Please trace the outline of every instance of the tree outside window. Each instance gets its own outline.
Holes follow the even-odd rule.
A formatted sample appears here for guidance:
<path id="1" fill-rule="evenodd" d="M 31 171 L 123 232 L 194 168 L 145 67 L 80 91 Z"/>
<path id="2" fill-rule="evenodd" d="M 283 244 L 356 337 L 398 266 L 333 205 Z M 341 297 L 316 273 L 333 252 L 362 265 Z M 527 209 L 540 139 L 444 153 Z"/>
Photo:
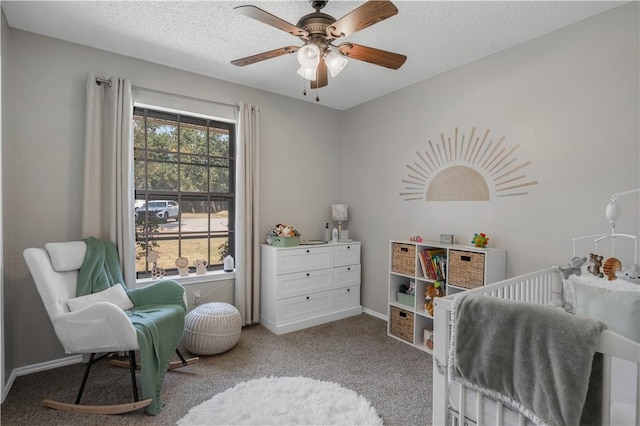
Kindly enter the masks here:
<path id="1" fill-rule="evenodd" d="M 170 273 L 178 273 L 174 261 L 179 257 L 187 257 L 192 267 L 195 260 L 207 260 L 209 270 L 221 268 L 225 255 L 234 254 L 235 192 L 235 124 L 192 116 L 136 107 L 134 111 L 134 150 L 136 269 L 139 278 L 149 276 L 152 265 L 148 263 L 147 256 L 151 251 L 159 255 L 158 265 Z"/>

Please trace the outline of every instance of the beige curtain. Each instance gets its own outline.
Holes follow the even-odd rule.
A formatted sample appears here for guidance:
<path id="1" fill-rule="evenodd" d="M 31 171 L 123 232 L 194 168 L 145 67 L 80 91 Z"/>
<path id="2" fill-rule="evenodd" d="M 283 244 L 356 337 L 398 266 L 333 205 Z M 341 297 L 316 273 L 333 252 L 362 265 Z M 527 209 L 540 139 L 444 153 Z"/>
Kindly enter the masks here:
<path id="1" fill-rule="evenodd" d="M 259 323 L 260 281 L 260 254 L 259 250 L 260 242 L 258 218 L 259 214 L 258 159 L 259 145 L 258 141 L 259 125 L 259 110 L 257 106 L 240 102 L 237 130 L 237 169 L 236 228 L 236 256 L 235 303 L 242 316 L 243 325 Z"/>
<path id="2" fill-rule="evenodd" d="M 126 285 L 130 288 L 135 288 L 135 264 L 133 172 L 133 106 L 131 84 L 129 80 L 116 77 L 110 78 L 108 82 L 97 83 L 95 73 L 88 73 L 87 79 L 85 155 L 82 238 L 92 236 L 111 240 L 117 245 Z"/>

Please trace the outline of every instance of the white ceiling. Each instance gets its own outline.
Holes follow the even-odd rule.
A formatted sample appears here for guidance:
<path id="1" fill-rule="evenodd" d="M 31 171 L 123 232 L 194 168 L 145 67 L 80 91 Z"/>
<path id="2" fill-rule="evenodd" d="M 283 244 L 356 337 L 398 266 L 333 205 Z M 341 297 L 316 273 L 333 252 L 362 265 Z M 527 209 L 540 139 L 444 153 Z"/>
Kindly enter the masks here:
<path id="1" fill-rule="evenodd" d="M 252 4 L 293 24 L 302 16 L 314 11 L 307 1 L 10 1 L 2 0 L 1 6 L 11 27 L 129 56 L 315 103 L 315 89 L 303 97 L 304 80 L 296 75 L 297 63 L 295 55 L 287 55 L 243 67 L 230 65 L 232 60 L 290 45 L 302 45 L 300 40 L 280 30 L 239 14 L 232 9 L 239 5 Z M 329 85 L 319 90 L 320 104 L 340 110 L 349 108 L 574 23 L 623 4 L 628 1 L 413 1 L 393 0 L 399 11 L 397 15 L 349 36 L 345 40 L 406 55 L 408 61 L 397 71 L 351 59 L 343 72 L 334 78 L 329 77 Z M 332 0 L 322 11 L 338 19 L 365 2 Z"/>

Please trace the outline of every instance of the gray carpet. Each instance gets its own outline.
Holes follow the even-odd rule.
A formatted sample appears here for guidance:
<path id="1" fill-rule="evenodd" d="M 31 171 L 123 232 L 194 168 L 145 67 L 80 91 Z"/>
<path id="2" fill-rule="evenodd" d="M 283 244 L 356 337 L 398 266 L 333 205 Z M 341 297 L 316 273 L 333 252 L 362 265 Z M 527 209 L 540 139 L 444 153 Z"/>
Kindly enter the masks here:
<path id="1" fill-rule="evenodd" d="M 166 404 L 159 416 L 148 416 L 141 411 L 113 416 L 67 413 L 42 407 L 40 401 L 46 398 L 64 402 L 74 402 L 84 371 L 84 365 L 78 364 L 18 377 L 1 408 L 0 419 L 4 425 L 89 425 L 136 424 L 173 425 L 193 407 L 240 382 L 266 376 L 301 376 L 335 382 L 364 396 L 375 408 L 386 425 L 423 425 L 431 423 L 431 404 L 432 362 L 431 355 L 386 336 L 386 321 L 366 314 L 279 336 L 259 325 L 244 327 L 239 344 L 224 354 L 201 357 L 200 363 L 168 372 L 165 378 L 162 396 Z M 108 360 L 104 360 L 93 367 L 83 398 L 82 404 L 107 404 L 132 402 L 132 392 L 128 370 L 109 365 Z"/>

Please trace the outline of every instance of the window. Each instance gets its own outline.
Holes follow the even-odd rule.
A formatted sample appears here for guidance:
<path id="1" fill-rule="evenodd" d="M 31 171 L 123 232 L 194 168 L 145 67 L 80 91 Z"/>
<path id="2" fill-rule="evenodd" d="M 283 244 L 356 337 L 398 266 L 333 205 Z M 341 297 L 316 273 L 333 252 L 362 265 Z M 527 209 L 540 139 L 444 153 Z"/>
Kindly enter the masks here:
<path id="1" fill-rule="evenodd" d="M 209 270 L 222 268 L 223 258 L 228 254 L 234 255 L 235 191 L 235 125 L 231 123 L 139 107 L 135 107 L 133 116 L 134 126 L 134 152 L 136 268 L 138 278 L 149 277 L 152 265 L 147 262 L 147 256 L 151 251 L 158 254 L 159 264 L 168 274 L 177 273 L 175 261 L 178 257 L 187 257 L 192 268 L 195 260 L 203 259 L 207 261 Z"/>

